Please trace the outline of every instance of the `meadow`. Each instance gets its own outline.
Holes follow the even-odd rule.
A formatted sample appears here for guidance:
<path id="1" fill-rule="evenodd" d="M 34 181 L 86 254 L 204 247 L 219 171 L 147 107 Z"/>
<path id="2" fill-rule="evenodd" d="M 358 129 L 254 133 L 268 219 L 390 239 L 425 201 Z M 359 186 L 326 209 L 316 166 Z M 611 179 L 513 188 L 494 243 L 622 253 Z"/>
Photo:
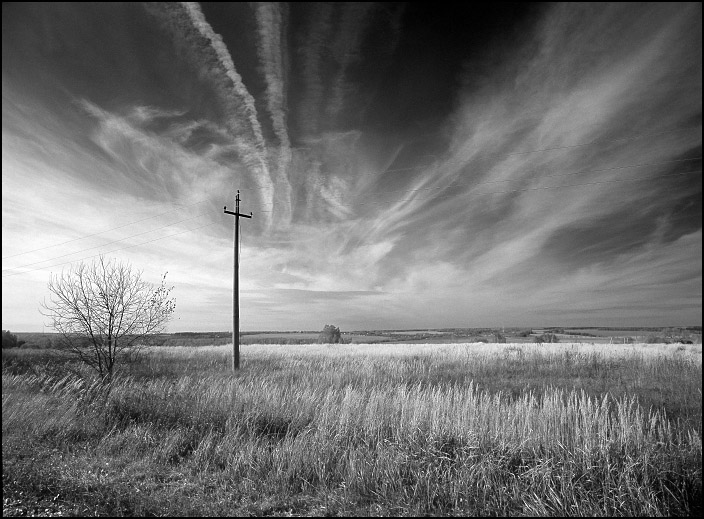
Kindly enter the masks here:
<path id="1" fill-rule="evenodd" d="M 234 375 L 229 371 L 231 346 L 151 347 L 140 358 L 125 365 L 108 386 L 99 383 L 85 367 L 55 358 L 49 350 L 3 350 L 2 387 L 3 515 L 116 515 L 120 516 L 203 515 L 420 515 L 663 516 L 700 514 L 702 495 L 702 346 L 698 345 L 476 344 L 393 344 L 325 345 L 242 345 L 242 369 Z"/>

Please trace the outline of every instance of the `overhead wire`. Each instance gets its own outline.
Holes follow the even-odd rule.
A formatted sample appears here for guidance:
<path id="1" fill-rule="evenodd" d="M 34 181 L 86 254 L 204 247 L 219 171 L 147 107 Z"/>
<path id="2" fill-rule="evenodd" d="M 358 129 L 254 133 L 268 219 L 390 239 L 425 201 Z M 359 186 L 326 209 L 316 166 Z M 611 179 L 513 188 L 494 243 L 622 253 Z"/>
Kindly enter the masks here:
<path id="1" fill-rule="evenodd" d="M 31 250 L 2 257 L 3 260 L 18 256 L 27 254 L 70 243 L 109 232 L 115 230 L 156 218 L 180 210 L 178 209 L 172 209 L 172 210 L 161 213 L 138 220 L 133 221 L 125 224 L 107 229 L 80 237 L 55 244 Z M 211 199 L 202 199 L 198 201 L 190 204 L 174 204 L 182 206 L 181 208 L 200 204 L 208 201 Z"/>
<path id="2" fill-rule="evenodd" d="M 19 268 L 23 268 L 46 262 L 87 251 L 124 241 L 134 237 L 143 235 L 181 223 L 199 218 L 203 216 L 206 216 L 211 213 L 203 213 L 192 217 L 177 221 L 167 225 L 132 235 L 103 244 L 83 249 L 51 258 L 19 266 L 2 269 L 2 271 L 13 270 Z"/>
<path id="3" fill-rule="evenodd" d="M 82 258 L 66 261 L 62 263 L 39 267 L 25 271 L 8 274 L 5 274 L 1 277 L 9 277 L 39 270 L 44 270 L 80 261 L 97 257 L 101 255 L 128 249 L 169 238 L 175 236 L 218 224 L 214 222 L 197 227 L 150 240 L 144 242 L 123 247 L 109 251 Z M 23 267 L 15 267 L 19 269 Z M 11 271 L 15 269 L 7 269 Z"/>

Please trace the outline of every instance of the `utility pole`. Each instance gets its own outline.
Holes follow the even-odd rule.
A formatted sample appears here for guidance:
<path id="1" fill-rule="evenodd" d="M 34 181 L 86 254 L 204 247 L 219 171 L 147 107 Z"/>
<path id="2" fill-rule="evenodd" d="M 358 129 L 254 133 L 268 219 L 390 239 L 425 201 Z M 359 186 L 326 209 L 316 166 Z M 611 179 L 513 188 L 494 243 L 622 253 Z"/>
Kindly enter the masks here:
<path id="1" fill-rule="evenodd" d="M 240 197 L 237 189 L 236 204 L 236 208 L 235 212 L 228 211 L 226 205 L 224 208 L 224 213 L 233 215 L 235 216 L 234 235 L 234 265 L 233 298 L 233 330 L 232 334 L 233 344 L 232 368 L 233 372 L 240 369 L 239 340 L 239 279 L 239 217 L 252 218 L 252 212 L 250 215 L 240 214 L 239 209 Z"/>

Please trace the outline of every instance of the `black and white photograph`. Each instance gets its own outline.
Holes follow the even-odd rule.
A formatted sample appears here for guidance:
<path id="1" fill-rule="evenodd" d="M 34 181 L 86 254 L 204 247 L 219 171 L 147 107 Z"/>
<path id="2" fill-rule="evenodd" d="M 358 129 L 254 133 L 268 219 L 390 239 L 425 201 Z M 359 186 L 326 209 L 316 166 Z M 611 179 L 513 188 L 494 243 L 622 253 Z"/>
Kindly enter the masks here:
<path id="1" fill-rule="evenodd" d="M 702 3 L 375 2 L 3 2 L 2 7 L 2 411 L 3 516 L 700 516 L 702 508 Z"/>

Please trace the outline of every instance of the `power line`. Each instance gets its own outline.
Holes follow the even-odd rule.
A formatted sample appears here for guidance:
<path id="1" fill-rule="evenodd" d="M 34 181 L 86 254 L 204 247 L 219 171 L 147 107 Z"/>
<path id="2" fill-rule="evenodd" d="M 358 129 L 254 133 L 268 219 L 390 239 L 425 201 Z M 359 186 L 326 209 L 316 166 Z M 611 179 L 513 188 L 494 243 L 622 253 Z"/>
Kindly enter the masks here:
<path id="1" fill-rule="evenodd" d="M 39 267 L 21 272 L 3 275 L 2 277 L 9 277 L 39 270 L 44 270 L 80 261 L 97 257 L 101 254 L 107 254 L 143 245 L 175 236 L 207 227 L 212 226 L 217 224 L 217 222 L 207 224 L 175 233 L 165 236 L 137 244 L 131 245 L 106 252 L 87 257 L 81 258 L 43 267 Z M 23 267 L 15 267 L 19 269 Z M 15 269 L 7 269 L 11 271 Z M 50 259 L 45 261 L 51 261 Z"/>
<path id="2" fill-rule="evenodd" d="M 236 204 L 234 212 L 227 210 L 225 205 L 224 212 L 235 216 L 234 229 L 234 251 L 233 286 L 233 326 L 232 337 L 233 345 L 232 370 L 235 371 L 240 368 L 239 333 L 240 322 L 239 311 L 239 264 L 240 250 L 239 229 L 240 225 L 239 221 L 239 217 L 252 218 L 252 214 L 248 215 L 239 213 L 240 199 L 239 189 L 236 196 Z"/>
<path id="3" fill-rule="evenodd" d="M 59 243 L 11 255 L 3 257 L 2 260 L 39 251 L 77 241 L 102 234 L 138 223 L 162 216 L 176 211 L 179 209 L 172 209 L 172 210 L 152 216 L 131 222 L 115 227 L 84 236 Z M 175 204 L 177 205 L 181 205 L 181 208 L 200 204 L 209 201 L 209 199 L 203 199 L 199 201 L 189 204 Z"/>
<path id="4" fill-rule="evenodd" d="M 125 237 L 121 239 L 112 241 L 104 244 L 79 250 L 73 252 L 32 263 L 10 268 L 2 269 L 3 272 L 31 266 L 43 263 L 86 251 L 95 249 L 116 243 L 121 242 L 134 237 L 146 234 L 168 227 L 208 215 L 210 213 L 202 213 L 202 214 L 175 222 L 171 224 Z"/>

